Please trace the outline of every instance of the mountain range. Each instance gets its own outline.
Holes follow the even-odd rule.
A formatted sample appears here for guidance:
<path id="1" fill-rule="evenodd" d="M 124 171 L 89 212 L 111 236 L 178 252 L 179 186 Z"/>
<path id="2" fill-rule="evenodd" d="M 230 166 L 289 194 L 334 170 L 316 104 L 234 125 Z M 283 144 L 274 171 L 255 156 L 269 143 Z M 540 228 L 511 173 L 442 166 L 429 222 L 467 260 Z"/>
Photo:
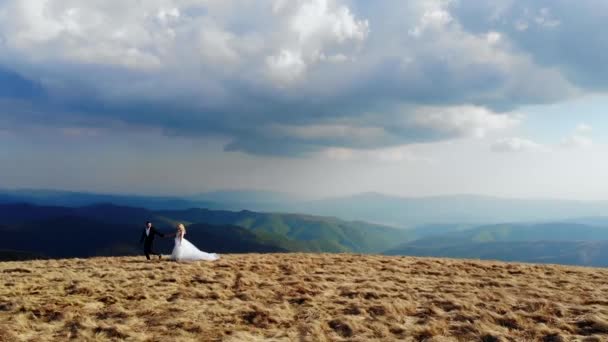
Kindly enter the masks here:
<path id="1" fill-rule="evenodd" d="M 478 227 L 461 231 L 453 231 L 425 237 L 404 243 L 398 247 L 388 250 L 384 254 L 393 255 L 407 255 L 498 260 L 507 261 L 513 261 L 608 267 L 608 228 L 577 223 L 560 222 L 536 224 L 501 224 Z"/>
<path id="2" fill-rule="evenodd" d="M 111 203 L 116 205 L 145 208 L 151 210 L 179 210 L 193 208 L 202 208 L 233 211 L 246 210 L 269 212 L 282 212 L 339 217 L 346 220 L 355 220 L 371 222 L 403 228 L 411 228 L 427 224 L 456 224 L 479 225 L 506 222 L 528 222 L 561 221 L 581 217 L 600 217 L 608 215 L 608 201 L 545 200 L 541 199 L 515 199 L 473 195 L 433 196 L 435 197 L 401 197 L 375 193 L 367 193 L 323 199 L 309 199 L 282 193 L 263 191 L 244 191 L 238 190 L 218 191 L 186 196 L 149 196 L 102 194 L 75 192 L 40 190 L 0 190 L 0 204 L 22 202 L 40 205 L 77 206 L 86 206 L 101 203 Z"/>
<path id="3" fill-rule="evenodd" d="M 367 194 L 346 198 L 310 201 L 295 198 L 289 195 L 263 192 L 216 192 L 184 198 L 108 195 L 37 191 L 0 192 L 0 259 L 28 259 L 40 257 L 84 257 L 98 255 L 126 255 L 141 254 L 137 243 L 144 221 L 151 220 L 163 231 L 171 233 L 178 222 L 188 224 L 188 238 L 202 249 L 222 253 L 267 252 L 291 252 L 370 253 L 396 255 L 450 257 L 597 266 L 608 266 L 608 218 L 602 215 L 604 202 L 549 201 L 496 199 L 474 196 L 462 196 L 408 199 L 374 194 Z M 171 252 L 172 239 L 161 239 L 158 248 L 167 253 Z M 265 211 L 239 208 L 250 205 L 277 209 Z M 383 222 L 392 224 L 369 223 L 361 218 L 367 218 L 372 222 Z M 109 200 L 104 205 L 94 201 Z M 143 204 L 138 206 L 123 203 Z"/>

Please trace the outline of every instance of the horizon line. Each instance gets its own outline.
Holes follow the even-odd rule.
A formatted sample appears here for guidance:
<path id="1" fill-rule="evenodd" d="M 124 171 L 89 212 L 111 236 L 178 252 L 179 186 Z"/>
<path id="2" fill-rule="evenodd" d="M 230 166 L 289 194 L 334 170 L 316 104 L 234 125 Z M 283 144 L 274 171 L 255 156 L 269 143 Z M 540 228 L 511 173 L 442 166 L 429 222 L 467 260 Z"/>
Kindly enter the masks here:
<path id="1" fill-rule="evenodd" d="M 270 190 L 266 189 L 231 188 L 221 188 L 191 193 L 171 194 L 167 193 L 161 194 L 126 192 L 107 192 L 91 190 L 79 190 L 52 188 L 12 187 L 0 187 L 0 192 L 40 192 L 78 194 L 108 196 L 140 197 L 145 198 L 155 198 L 155 197 L 187 200 L 192 197 L 217 193 L 241 192 L 260 193 L 264 193 L 288 196 L 292 196 L 294 201 L 319 201 L 341 199 L 372 195 L 382 197 L 389 197 L 395 199 L 429 199 L 463 197 L 473 197 L 504 200 L 537 201 L 556 201 L 579 202 L 607 202 L 608 199 L 589 199 L 535 196 L 516 196 L 474 193 L 452 193 L 421 195 L 406 195 L 394 194 L 377 191 L 365 191 L 327 196 L 316 196 L 304 195 L 291 192 Z"/>

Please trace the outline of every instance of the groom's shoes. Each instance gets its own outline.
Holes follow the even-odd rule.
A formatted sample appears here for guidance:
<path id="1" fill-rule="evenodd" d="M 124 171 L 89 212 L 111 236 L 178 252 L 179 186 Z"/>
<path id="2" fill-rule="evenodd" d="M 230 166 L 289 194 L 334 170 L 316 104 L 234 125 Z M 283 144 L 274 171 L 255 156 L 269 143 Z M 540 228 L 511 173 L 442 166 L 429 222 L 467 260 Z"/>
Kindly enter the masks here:
<path id="1" fill-rule="evenodd" d="M 162 256 L 163 255 L 158 255 L 158 259 L 161 260 Z"/>

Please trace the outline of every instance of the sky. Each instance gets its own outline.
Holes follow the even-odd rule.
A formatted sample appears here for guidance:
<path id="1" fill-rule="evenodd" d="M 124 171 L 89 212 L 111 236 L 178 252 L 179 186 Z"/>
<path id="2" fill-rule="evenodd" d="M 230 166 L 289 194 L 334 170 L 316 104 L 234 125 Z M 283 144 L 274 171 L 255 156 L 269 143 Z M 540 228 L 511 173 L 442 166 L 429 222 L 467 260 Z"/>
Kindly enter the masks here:
<path id="1" fill-rule="evenodd" d="M 286 192 L 313 197 L 341 196 L 363 192 L 378 192 L 403 196 L 429 196 L 451 194 L 475 194 L 526 198 L 607 199 L 608 142 L 603 133 L 608 131 L 608 42 L 604 32 L 608 2 L 601 0 L 492 0 L 422 0 L 400 1 L 328 0 L 0 0 L 0 188 L 36 188 L 138 194 L 189 194 L 220 189 L 254 189 Z"/>

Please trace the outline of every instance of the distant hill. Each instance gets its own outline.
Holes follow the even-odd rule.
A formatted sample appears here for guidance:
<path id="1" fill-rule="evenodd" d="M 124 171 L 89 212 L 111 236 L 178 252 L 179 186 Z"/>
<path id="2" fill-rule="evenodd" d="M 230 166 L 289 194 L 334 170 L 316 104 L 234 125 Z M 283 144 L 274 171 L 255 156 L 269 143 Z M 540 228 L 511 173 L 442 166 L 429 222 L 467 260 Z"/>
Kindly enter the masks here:
<path id="1" fill-rule="evenodd" d="M 210 201 L 167 196 L 144 196 L 103 194 L 65 191 L 43 190 L 0 190 L 0 204 L 21 203 L 29 203 L 42 206 L 54 206 L 77 207 L 87 206 L 102 203 L 111 203 L 115 205 L 137 207 L 149 209 L 184 209 L 194 207 L 219 208 L 225 209 L 228 206 Z"/>
<path id="2" fill-rule="evenodd" d="M 285 211 L 289 212 L 294 211 L 303 200 L 302 198 L 294 195 L 279 192 L 252 190 L 224 190 L 220 191 L 214 191 L 185 197 L 186 200 L 197 202 L 210 202 L 220 204 L 224 209 L 235 210 L 246 210 L 269 211 L 276 212 Z M 220 207 L 214 208 L 206 206 L 206 208 L 217 209 Z"/>
<path id="3" fill-rule="evenodd" d="M 421 256 L 476 259 L 539 263 L 544 263 L 601 267 L 608 267 L 608 241 L 513 241 L 507 242 L 465 243 L 457 243 L 445 245 L 435 245 L 416 242 L 404 245 L 386 252 L 386 255 Z"/>
<path id="4" fill-rule="evenodd" d="M 428 256 L 463 258 L 493 259 L 507 261 L 550 263 L 607 267 L 608 263 L 608 228 L 572 223 L 546 223 L 542 224 L 506 224 L 483 226 L 461 231 L 455 231 L 429 236 L 405 243 L 398 247 L 389 250 L 384 254 L 393 255 Z"/>
<path id="5" fill-rule="evenodd" d="M 352 252 L 367 253 L 380 252 L 386 249 L 386 246 L 394 246 L 409 239 L 410 231 L 364 222 L 351 222 L 340 220 L 336 218 L 294 214 L 262 213 L 247 211 L 236 212 L 201 209 L 190 209 L 181 211 L 158 211 L 154 213 L 163 218 L 168 218 L 179 221 L 194 222 L 206 222 L 212 224 L 227 224 L 243 227 L 257 234 L 263 239 L 293 251 L 334 252 Z"/>
<path id="6" fill-rule="evenodd" d="M 608 227 L 608 216 L 601 216 L 597 217 L 585 217 L 575 218 L 567 220 L 565 220 L 565 222 L 582 224 L 592 226 Z"/>
<path id="7" fill-rule="evenodd" d="M 427 237 L 429 237 L 455 232 L 461 232 L 466 230 L 471 229 L 476 227 L 476 225 L 468 224 L 449 224 L 426 224 L 420 225 L 408 230 L 411 235 L 411 240 L 415 240 Z"/>
<path id="8" fill-rule="evenodd" d="M 108 251 L 108 256 L 113 249 L 121 244 L 126 244 L 137 239 L 137 233 L 132 226 L 109 224 L 86 218 L 73 216 L 61 216 L 1 227 L 0 249 L 11 249 L 40 255 L 53 258 L 80 257 L 88 257 L 100 255 L 102 250 Z M 133 255 L 138 251 L 136 242 L 129 251 L 123 251 L 118 255 Z"/>
<path id="9" fill-rule="evenodd" d="M 0 224 L 5 224 L 3 225 L 32 221 L 43 220 L 57 217 L 73 215 L 75 213 L 75 209 L 66 207 L 50 206 L 42 206 L 24 203 L 12 203 L 10 204 L 0 204 Z"/>
<path id="10" fill-rule="evenodd" d="M 5 223 L 0 229 L 3 238 L 0 242 L 0 249 L 16 250 L 26 253 L 35 253 L 50 257 L 83 257 L 99 255 L 127 255 L 140 254 L 141 247 L 136 244 L 145 220 L 152 220 L 158 228 L 172 233 L 177 222 L 189 223 L 188 238 L 200 248 L 218 252 L 275 252 L 298 251 L 329 252 L 354 252 L 363 253 L 380 252 L 407 240 L 409 232 L 393 228 L 360 222 L 348 222 L 333 218 L 302 215 L 262 213 L 247 211 L 236 212 L 200 209 L 155 211 L 139 208 L 127 207 L 110 204 L 101 204 L 77 208 L 42 206 L 27 204 L 0 204 L 0 221 Z M 172 240 L 159 240 L 159 249 L 170 253 Z"/>
<path id="11" fill-rule="evenodd" d="M 199 248 L 206 251 L 211 251 L 219 253 L 258 253 L 281 252 L 288 252 L 289 250 L 264 241 L 257 235 L 246 229 L 240 227 L 229 225 L 214 225 L 197 223 L 188 226 L 188 232 L 186 238 L 192 242 Z"/>
<path id="12" fill-rule="evenodd" d="M 45 257 L 42 255 L 30 252 L 11 250 L 0 249 L 0 261 L 21 261 L 26 260 L 41 259 Z"/>
<path id="13" fill-rule="evenodd" d="M 433 243 L 437 244 L 443 242 L 449 243 L 462 242 L 495 242 L 518 241 L 597 241 L 608 240 L 608 227 L 604 226 L 592 226 L 583 224 L 564 222 L 552 222 L 550 223 L 528 224 L 503 224 L 487 225 L 459 231 L 448 231 L 443 234 L 437 234 L 425 237 L 424 240 L 418 240 L 417 243 L 423 242 Z"/>
<path id="14" fill-rule="evenodd" d="M 115 205 L 145 208 L 151 210 L 179 210 L 191 208 L 202 208 L 232 210 L 242 210 L 247 209 L 265 211 L 290 211 L 298 207 L 301 199 L 287 194 L 267 191 L 245 191 L 239 190 L 217 191 L 186 196 L 152 196 L 134 195 L 104 194 L 85 192 L 27 189 L 12 190 L 0 189 L 0 204 L 21 203 L 28 203 L 43 206 L 54 206 L 77 207 L 95 205 L 101 203 L 110 203 Z"/>
<path id="15" fill-rule="evenodd" d="M 493 259 L 509 261 L 540 262 L 602 266 L 608 265 L 608 258 L 603 251 L 608 237 L 608 230 L 602 217 L 567 220 L 562 222 L 502 224 L 476 226 L 472 224 L 452 223 L 424 224 L 411 229 L 401 229 L 359 221 L 346 221 L 334 217 L 299 214 L 268 213 L 245 210 L 238 211 L 199 209 L 173 210 L 154 210 L 110 204 L 99 204 L 79 207 L 42 206 L 20 203 L 0 205 L 0 249 L 10 250 L 24 255 L 39 254 L 50 257 L 58 257 L 141 254 L 141 246 L 136 245 L 144 222 L 150 219 L 160 230 L 173 233 L 177 221 L 189 225 L 188 238 L 202 249 L 224 253 L 259 252 L 327 252 L 384 253 L 394 255 L 435 256 Z M 158 241 L 158 249 L 170 253 L 172 246 L 172 239 Z"/>
<path id="16" fill-rule="evenodd" d="M 0 226 L 0 250 L 11 250 L 4 253 L 5 258 L 0 260 L 25 259 L 42 257 L 47 258 L 59 258 L 128 255 L 141 255 L 142 246 L 138 243 L 142 230 L 136 226 L 104 222 L 84 217 L 65 216 L 43 220 L 5 226 Z M 270 252 L 287 252 L 283 248 L 258 241 L 257 236 L 243 228 L 234 226 L 222 225 L 196 224 L 189 226 L 187 238 L 201 249 L 221 253 Z M 155 245 L 158 251 L 165 254 L 171 253 L 173 242 L 172 238 L 158 238 Z M 165 234 L 174 232 L 165 229 Z"/>

